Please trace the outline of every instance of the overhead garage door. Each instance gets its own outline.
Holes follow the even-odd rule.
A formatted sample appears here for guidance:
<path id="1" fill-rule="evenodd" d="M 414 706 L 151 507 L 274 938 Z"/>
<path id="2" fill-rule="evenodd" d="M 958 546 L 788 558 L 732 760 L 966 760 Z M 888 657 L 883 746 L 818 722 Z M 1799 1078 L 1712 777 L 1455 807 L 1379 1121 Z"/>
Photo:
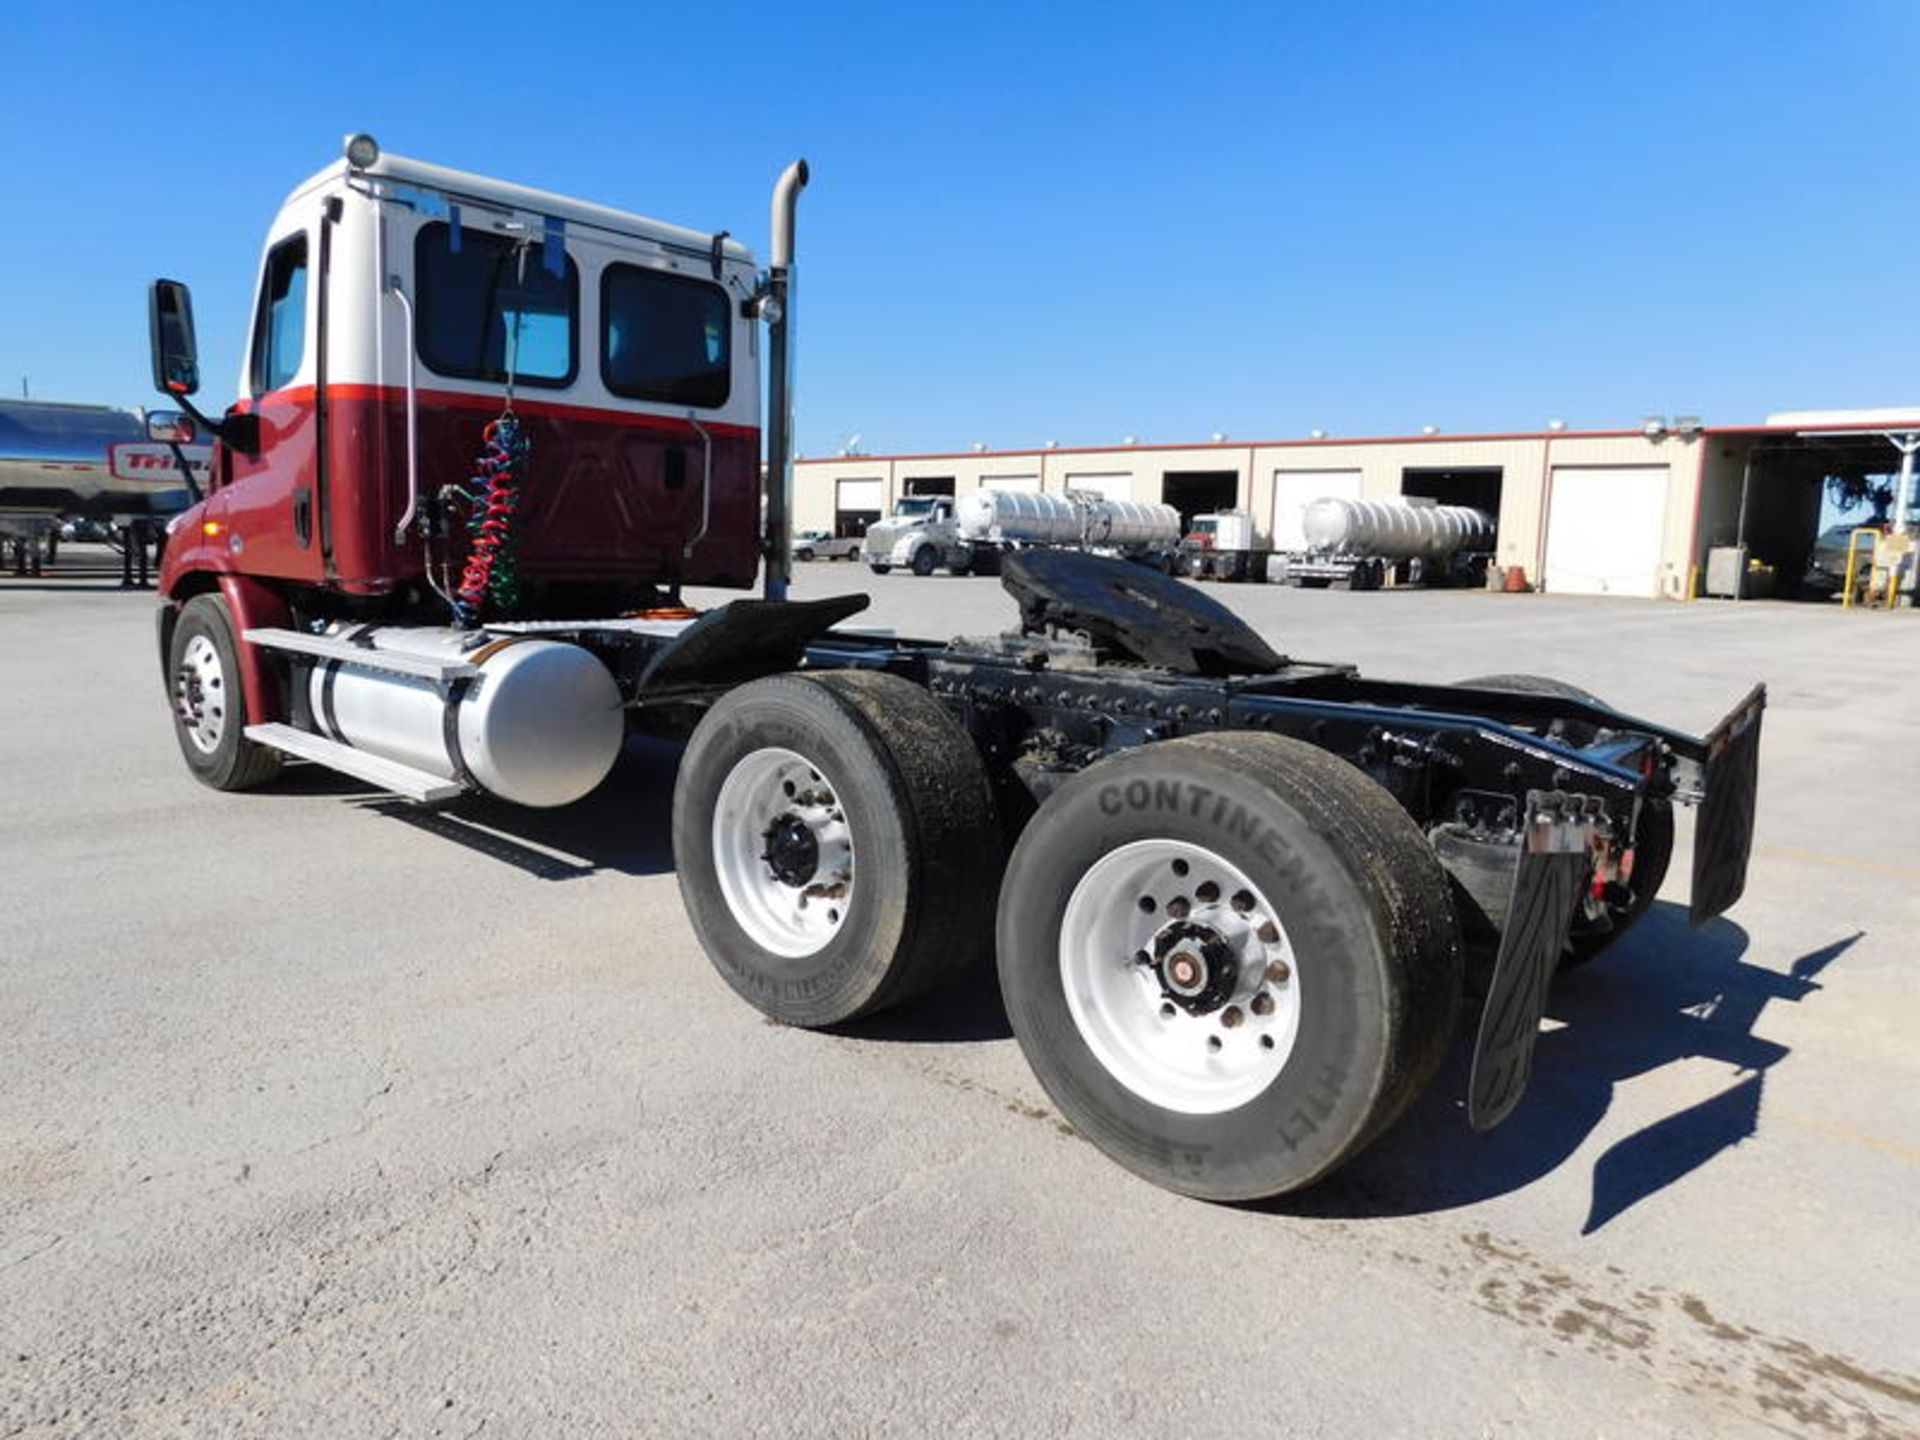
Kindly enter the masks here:
<path id="1" fill-rule="evenodd" d="M 884 480 L 880 478 L 867 479 L 841 479 L 837 483 L 836 509 L 841 512 L 882 512 L 885 505 Z"/>
<path id="2" fill-rule="evenodd" d="M 838 537 L 860 536 L 864 534 L 868 526 L 881 518 L 885 509 L 885 481 L 877 478 L 839 479 L 836 485 L 836 507 L 833 532 Z"/>
<path id="3" fill-rule="evenodd" d="M 1544 582 L 1548 592 L 1657 597 L 1669 476 L 1667 467 L 1587 467 L 1555 466 L 1551 472 Z"/>
<path id="4" fill-rule="evenodd" d="M 1129 473 L 1114 473 L 1068 475 L 1064 488 L 1098 495 L 1103 498 L 1114 500 L 1129 500 L 1133 498 L 1133 476 Z"/>
<path id="5" fill-rule="evenodd" d="M 1314 501 L 1323 498 L 1359 499 L 1361 492 L 1361 471 L 1357 469 L 1329 469 L 1297 470 L 1277 469 L 1274 474 L 1274 496 L 1272 522 L 1273 549 L 1300 553 L 1307 548 L 1301 522 L 1304 509 Z"/>
<path id="6" fill-rule="evenodd" d="M 981 487 L 995 490 L 1028 493 L 1037 492 L 1041 486 L 1039 476 L 1035 474 L 1024 474 L 1020 475 L 983 475 L 979 482 Z"/>

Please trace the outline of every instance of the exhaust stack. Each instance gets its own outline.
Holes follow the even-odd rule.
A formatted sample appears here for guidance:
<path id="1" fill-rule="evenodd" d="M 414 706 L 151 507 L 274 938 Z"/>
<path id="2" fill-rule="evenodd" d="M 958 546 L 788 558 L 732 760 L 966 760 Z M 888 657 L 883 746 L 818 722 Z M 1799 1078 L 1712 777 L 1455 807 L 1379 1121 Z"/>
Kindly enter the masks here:
<path id="1" fill-rule="evenodd" d="M 770 600 L 785 600 L 790 576 L 792 419 L 793 240 L 798 197 L 810 178 L 807 163 L 801 158 L 788 166 L 774 186 L 771 209 L 771 252 L 764 304 L 772 306 L 769 328 L 769 380 L 767 425 L 767 477 L 765 597 Z"/>

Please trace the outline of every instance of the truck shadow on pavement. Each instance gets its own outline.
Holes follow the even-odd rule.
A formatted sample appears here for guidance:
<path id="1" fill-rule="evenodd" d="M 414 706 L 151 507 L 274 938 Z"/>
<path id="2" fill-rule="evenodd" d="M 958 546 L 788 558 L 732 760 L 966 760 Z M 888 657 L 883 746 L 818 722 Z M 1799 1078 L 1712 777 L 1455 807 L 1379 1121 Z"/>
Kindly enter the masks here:
<path id="1" fill-rule="evenodd" d="M 1439 1075 L 1406 1115 L 1356 1160 L 1318 1188 L 1267 1207 L 1279 1213 L 1357 1218 L 1437 1211 L 1467 1205 L 1517 1189 L 1555 1170 L 1569 1159 L 1609 1111 L 1616 1085 L 1680 1060 L 1702 1058 L 1732 1066 L 1733 1082 L 1704 1101 L 1660 1119 L 1610 1146 L 1594 1163 L 1589 1209 L 1581 1233 L 1591 1234 L 1652 1194 L 1683 1179 L 1758 1130 L 1766 1073 L 1790 1054 L 1789 1048 L 1755 1034 L 1753 1028 L 1771 1002 L 1799 1002 L 1823 988 L 1815 979 L 1864 935 L 1857 931 L 1794 960 L 1785 974 L 1743 960 L 1749 937 L 1740 927 L 1722 919 L 1692 933 L 1683 906 L 1662 902 L 1612 952 L 1557 981 L 1547 1011 L 1557 1026 L 1540 1036 L 1531 1088 L 1512 1118 L 1488 1135 L 1476 1134 L 1467 1123 L 1464 1102 L 1476 1014 L 1463 1014 L 1460 1036 Z"/>
<path id="2" fill-rule="evenodd" d="M 674 784 L 683 745 L 642 736 L 629 738 L 609 778 L 583 800 L 552 810 L 531 809 L 475 794 L 432 808 L 376 794 L 355 783 L 309 766 L 288 775 L 314 773 L 317 785 L 333 779 L 366 795 L 361 808 L 453 842 L 542 880 L 565 881 L 608 870 L 635 876 L 672 873 L 671 810 Z"/>

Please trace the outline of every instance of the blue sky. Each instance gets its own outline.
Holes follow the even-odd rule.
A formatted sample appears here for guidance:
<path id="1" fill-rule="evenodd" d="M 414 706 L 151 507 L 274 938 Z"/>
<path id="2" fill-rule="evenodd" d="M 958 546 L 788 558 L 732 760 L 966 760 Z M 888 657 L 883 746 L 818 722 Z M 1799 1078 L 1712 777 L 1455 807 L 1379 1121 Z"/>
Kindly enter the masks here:
<path id="1" fill-rule="evenodd" d="M 661 5 L 193 7 L 172 24 L 151 7 L 17 0 L 0 10 L 6 223 L 0 226 L 0 393 L 126 404 L 148 403 L 143 286 L 156 273 L 193 284 L 209 404 L 229 398 L 263 228 L 288 188 L 336 156 L 342 133 L 367 128 L 390 149 L 738 235 L 764 252 L 768 187 L 786 161 L 804 153 L 815 169 L 800 223 L 799 447 L 828 454 L 856 431 L 870 451 L 1237 437 L 1535 428 L 1556 415 L 1576 426 L 1633 425 L 1642 414 L 1686 412 L 1733 424 L 1782 408 L 1920 403 L 1912 318 L 1920 311 L 1919 4 L 1429 5 Z"/>

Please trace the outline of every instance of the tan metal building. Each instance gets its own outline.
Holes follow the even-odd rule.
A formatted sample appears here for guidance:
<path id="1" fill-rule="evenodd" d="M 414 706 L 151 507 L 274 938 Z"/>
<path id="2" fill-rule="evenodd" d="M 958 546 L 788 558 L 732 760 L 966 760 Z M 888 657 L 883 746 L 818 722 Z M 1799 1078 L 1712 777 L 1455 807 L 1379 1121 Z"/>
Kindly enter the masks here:
<path id="1" fill-rule="evenodd" d="M 1299 545 L 1300 509 L 1322 496 L 1380 499 L 1413 496 L 1479 506 L 1498 517 L 1497 566 L 1523 569 L 1528 581 L 1552 592 L 1683 598 L 1714 547 L 1740 546 L 1788 583 L 1805 571 L 1818 529 L 1824 479 L 1838 473 L 1889 474 L 1899 469 L 1901 437 L 1920 433 L 1920 406 L 1896 410 L 1797 412 L 1750 427 L 1704 427 L 1688 419 L 1649 421 L 1639 429 L 1344 438 L 870 456 L 801 460 L 795 464 L 794 528 L 855 535 L 909 494 L 964 493 L 980 488 L 1096 491 L 1106 497 L 1171 503 L 1189 520 L 1197 512 L 1249 510 L 1262 544 L 1281 551 Z"/>

